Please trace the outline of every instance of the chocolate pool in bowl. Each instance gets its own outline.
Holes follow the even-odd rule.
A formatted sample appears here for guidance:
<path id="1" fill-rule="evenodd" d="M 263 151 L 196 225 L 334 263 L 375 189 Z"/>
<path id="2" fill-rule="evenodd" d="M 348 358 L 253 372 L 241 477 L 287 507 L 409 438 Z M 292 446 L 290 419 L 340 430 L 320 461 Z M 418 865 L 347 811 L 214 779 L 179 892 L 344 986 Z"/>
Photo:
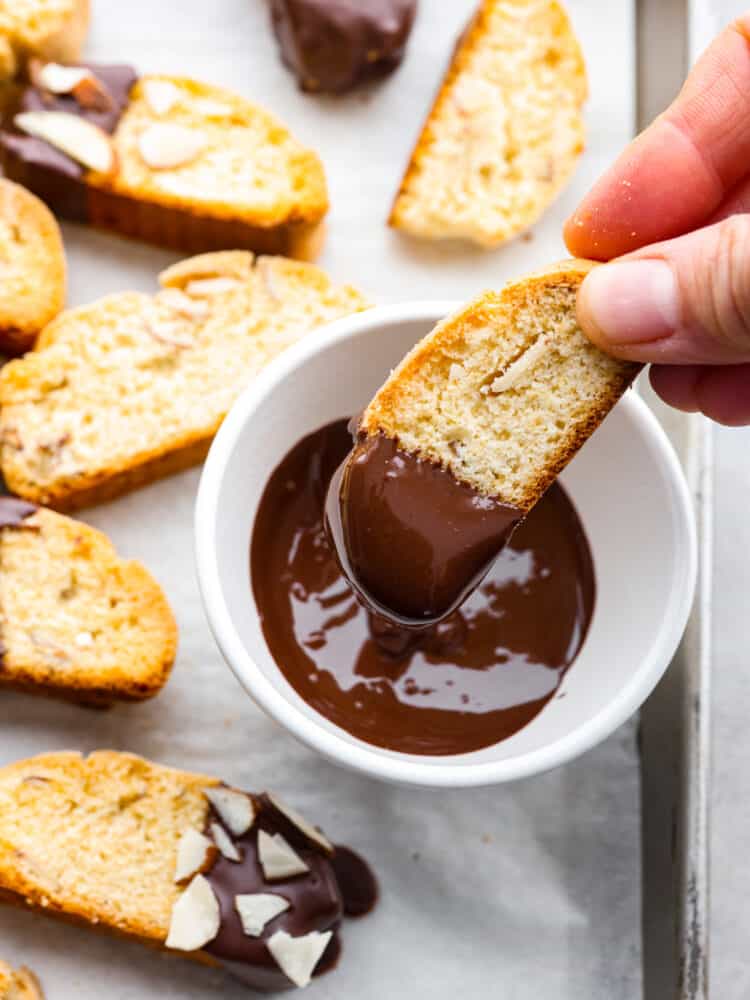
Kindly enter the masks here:
<path id="1" fill-rule="evenodd" d="M 267 485 L 282 460 L 306 435 L 361 409 L 408 350 L 458 305 L 448 301 L 381 306 L 341 320 L 303 339 L 266 368 L 240 396 L 221 427 L 203 469 L 194 516 L 198 576 L 208 620 L 223 656 L 249 695 L 280 727 L 329 760 L 374 778 L 419 787 L 463 787 L 503 783 L 536 774 L 573 759 L 607 737 L 640 706 L 664 672 L 682 635 L 694 593 L 696 562 L 695 535 L 687 487 L 677 459 L 657 421 L 636 393 L 627 393 L 559 478 L 584 527 L 596 573 L 596 600 L 588 631 L 574 662 L 543 709 L 513 735 L 472 752 L 456 754 L 404 753 L 360 739 L 316 710 L 295 689 L 277 663 L 264 632 L 249 566 L 253 526 Z"/>
<path id="2" fill-rule="evenodd" d="M 459 609 L 441 623 L 419 630 L 398 628 L 368 613 L 358 601 L 339 568 L 324 526 L 324 506 L 329 481 L 352 446 L 346 420 L 341 418 L 302 438 L 280 461 L 265 486 L 252 531 L 250 577 L 266 643 L 282 674 L 309 706 L 357 738 L 389 750 L 422 755 L 452 755 L 472 752 L 509 738 L 536 716 L 553 696 L 584 641 L 593 613 L 595 590 L 593 562 L 581 521 L 563 488 L 555 483 L 517 530 L 479 587 Z M 399 574 L 397 554 L 393 552 L 393 573 Z"/>

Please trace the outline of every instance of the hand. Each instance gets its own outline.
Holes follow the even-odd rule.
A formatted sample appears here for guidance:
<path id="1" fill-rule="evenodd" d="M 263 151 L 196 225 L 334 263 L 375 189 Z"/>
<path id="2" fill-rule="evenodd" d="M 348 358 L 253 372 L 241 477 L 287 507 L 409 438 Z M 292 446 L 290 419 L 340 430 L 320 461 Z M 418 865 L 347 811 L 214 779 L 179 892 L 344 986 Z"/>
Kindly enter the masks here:
<path id="1" fill-rule="evenodd" d="M 578 300 L 579 319 L 586 334 L 606 352 L 627 359 L 652 363 L 650 382 L 667 403 L 687 412 L 701 412 L 724 425 L 750 424 L 750 126 L 750 14 L 746 14 L 720 35 L 697 64 L 673 105 L 633 142 L 594 187 L 565 226 L 565 240 L 572 254 L 602 260 L 621 259 L 595 270 L 583 281 Z"/>

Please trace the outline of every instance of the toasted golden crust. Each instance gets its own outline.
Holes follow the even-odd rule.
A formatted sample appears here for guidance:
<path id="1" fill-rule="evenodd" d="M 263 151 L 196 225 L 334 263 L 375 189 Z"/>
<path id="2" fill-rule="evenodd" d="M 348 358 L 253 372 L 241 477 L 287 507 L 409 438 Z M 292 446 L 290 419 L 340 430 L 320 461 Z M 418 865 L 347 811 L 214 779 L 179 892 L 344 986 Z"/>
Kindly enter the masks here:
<path id="1" fill-rule="evenodd" d="M 78 60 L 88 29 L 90 14 L 89 0 L 0 0 L 0 82 L 13 77 L 23 69 L 27 59 L 32 56 L 51 61 L 70 62 Z"/>
<path id="2" fill-rule="evenodd" d="M 348 286 L 334 286 L 322 271 L 307 264 L 278 257 L 253 259 L 250 253 L 236 251 L 198 256 L 169 269 L 161 276 L 162 290 L 155 296 L 126 292 L 62 314 L 41 333 L 34 351 L 5 367 L 0 374 L 0 423 L 2 470 L 9 488 L 21 497 L 59 509 L 71 510 L 102 501 L 201 461 L 233 400 L 271 358 L 317 326 L 366 307 L 365 298 Z"/>
<path id="3" fill-rule="evenodd" d="M 576 292 L 593 263 L 574 259 L 509 284 L 499 292 L 487 292 L 442 322 L 403 359 L 364 411 L 360 429 L 368 434 L 383 433 L 398 440 L 402 447 L 448 467 L 457 478 L 484 493 L 528 511 L 612 408 L 641 367 L 608 357 L 590 343 L 579 328 L 575 315 Z"/>
<path id="4" fill-rule="evenodd" d="M 586 70 L 581 50 L 565 11 L 556 0 L 485 0 L 459 41 L 451 63 L 417 141 L 391 210 L 388 224 L 425 239 L 465 239 L 487 247 L 498 246 L 533 224 L 566 184 L 584 148 L 584 126 L 580 111 L 587 96 Z"/>
<path id="5" fill-rule="evenodd" d="M 64 306 L 66 273 L 65 255 L 60 230 L 53 216 L 43 203 L 26 189 L 5 179 L 0 179 L 0 354 L 19 354 L 31 347 L 39 331 L 57 315 Z"/>
<path id="6" fill-rule="evenodd" d="M 44 754 L 0 769 L 0 899 L 86 925 L 132 937 L 162 947 L 168 932 L 171 909 L 180 892 L 173 879 L 178 841 L 187 828 L 203 829 L 208 809 L 203 789 L 218 784 L 217 779 L 161 766 L 131 754 L 99 750 L 86 758 L 75 752 Z"/>
<path id="7" fill-rule="evenodd" d="M 24 967 L 15 970 L 7 963 L 0 960 L 0 1000 L 45 1000 L 40 984 L 34 975 L 28 968 Z"/>
<path id="8" fill-rule="evenodd" d="M 91 705 L 106 706 L 117 700 L 142 700 L 156 695 L 167 681 L 176 652 L 177 628 L 170 607 L 160 587 L 140 563 L 120 559 L 104 533 L 44 508 L 12 527 L 0 528 L 0 686 L 56 697 Z"/>

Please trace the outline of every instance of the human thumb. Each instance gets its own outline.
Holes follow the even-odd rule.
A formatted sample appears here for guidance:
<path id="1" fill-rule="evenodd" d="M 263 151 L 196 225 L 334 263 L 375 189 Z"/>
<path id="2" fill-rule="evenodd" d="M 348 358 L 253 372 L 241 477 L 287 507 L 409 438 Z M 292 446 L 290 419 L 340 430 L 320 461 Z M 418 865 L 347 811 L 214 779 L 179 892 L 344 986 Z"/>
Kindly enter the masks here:
<path id="1" fill-rule="evenodd" d="M 687 235 L 648 247 L 593 269 L 583 282 L 578 297 L 578 318 L 586 334 L 606 352 L 625 359 L 662 364 L 725 365 L 750 361 L 750 215 L 737 215 Z"/>

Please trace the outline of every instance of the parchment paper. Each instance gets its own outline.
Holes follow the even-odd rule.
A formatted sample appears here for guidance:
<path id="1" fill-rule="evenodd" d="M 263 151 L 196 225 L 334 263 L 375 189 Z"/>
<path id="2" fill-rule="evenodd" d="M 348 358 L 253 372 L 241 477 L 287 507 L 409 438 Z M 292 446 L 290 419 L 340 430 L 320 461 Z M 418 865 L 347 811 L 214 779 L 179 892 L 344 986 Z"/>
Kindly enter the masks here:
<path id="1" fill-rule="evenodd" d="M 341 967 L 309 988 L 309 1000 L 382 1000 L 498 997 L 504 1000 L 633 1000 L 640 995 L 638 775 L 632 722 L 584 758 L 553 773 L 512 786 L 450 793 L 397 789 L 342 772 L 302 747 L 257 711 L 221 659 L 204 620 L 193 569 L 192 510 L 199 472 L 194 470 L 84 514 L 85 519 L 108 532 L 124 554 L 144 560 L 164 586 L 180 621 L 181 641 L 177 664 L 167 689 L 151 703 L 98 713 L 26 696 L 3 694 L 0 700 L 0 762 L 60 748 L 131 750 L 170 764 L 207 771 L 248 789 L 274 787 L 340 841 L 353 844 L 371 860 L 382 882 L 382 903 L 374 915 L 346 926 Z M 631 1 L 576 0 L 570 4 L 590 69 L 589 146 L 574 183 L 527 240 L 494 253 L 413 243 L 385 229 L 384 220 L 401 171 L 455 39 L 474 6 L 472 0 L 424 0 L 406 63 L 392 79 L 370 92 L 338 100 L 302 96 L 278 60 L 263 0 L 94 0 L 95 22 L 87 53 L 91 59 L 132 61 L 139 69 L 183 72 L 232 86 L 271 108 L 324 156 L 333 202 L 327 247 L 321 262 L 336 279 L 355 282 L 380 302 L 422 298 L 459 298 L 565 255 L 559 227 L 582 193 L 624 144 L 632 129 L 634 55 Z M 7 907 L 0 910 L 0 956 L 34 967 L 52 1000 L 241 997 L 247 992 L 215 971 Z M 156 271 L 175 256 L 67 225 L 71 305 L 127 288 L 154 289 Z"/>

